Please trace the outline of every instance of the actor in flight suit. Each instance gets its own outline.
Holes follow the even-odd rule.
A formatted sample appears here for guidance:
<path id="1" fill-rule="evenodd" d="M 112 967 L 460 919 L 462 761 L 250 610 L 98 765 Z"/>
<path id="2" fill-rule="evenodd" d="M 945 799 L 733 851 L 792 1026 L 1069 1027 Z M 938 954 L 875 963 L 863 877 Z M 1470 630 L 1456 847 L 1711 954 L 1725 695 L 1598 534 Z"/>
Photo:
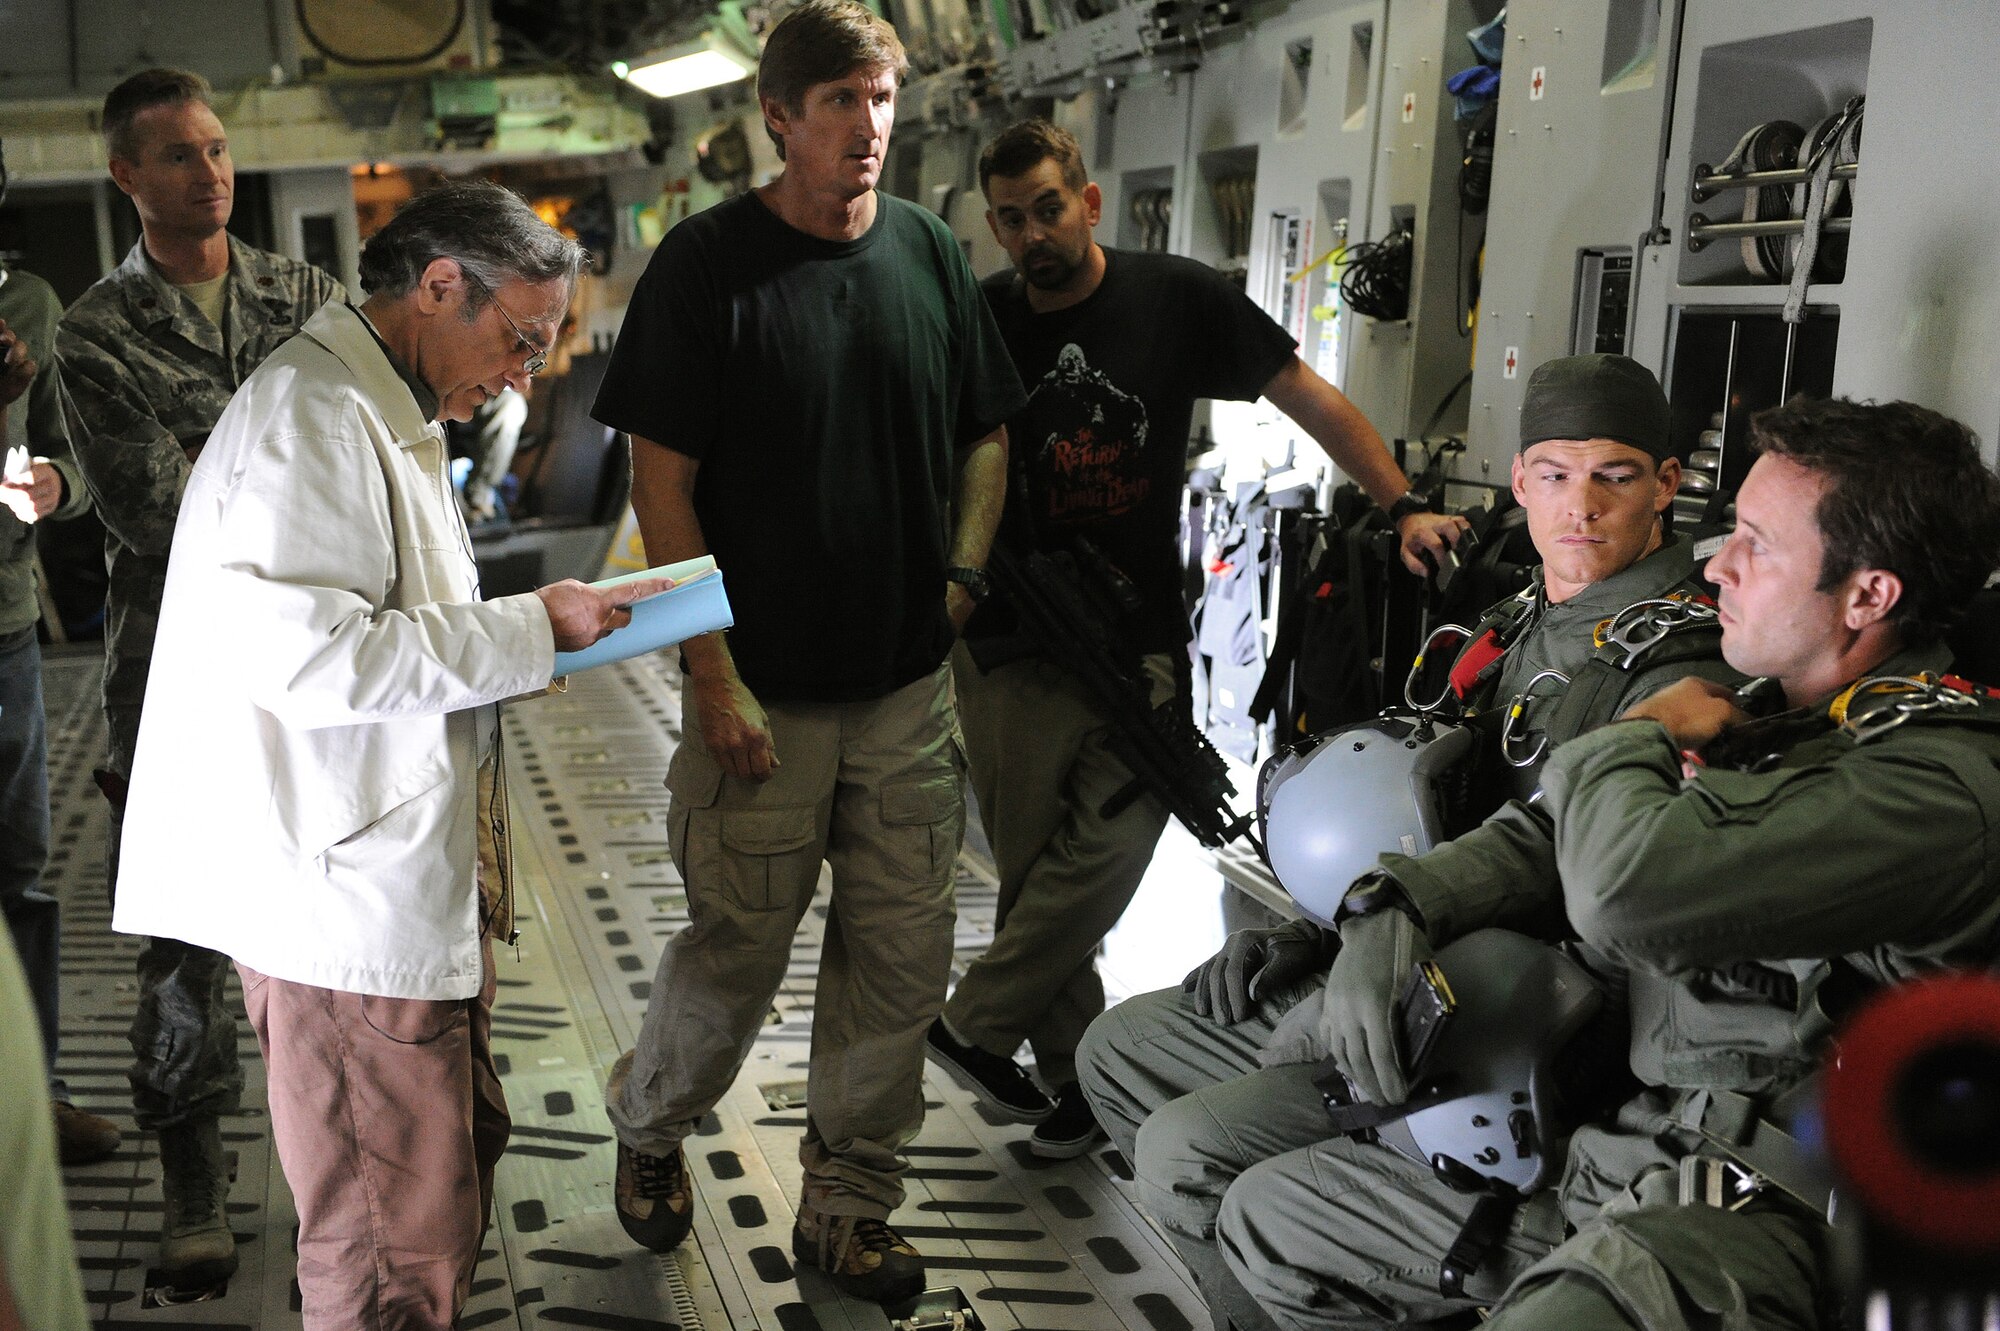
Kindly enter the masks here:
<path id="1" fill-rule="evenodd" d="M 1644 656 L 1566 709 L 1568 680 L 1596 679 L 1597 629 L 1637 602 L 1697 594 L 1690 545 L 1661 529 L 1680 474 L 1668 442 L 1669 406 L 1651 372 L 1624 356 L 1589 355 L 1549 361 L 1533 372 L 1524 398 L 1513 484 L 1542 562 L 1529 588 L 1483 615 L 1450 672 L 1460 708 L 1494 719 L 1525 698 L 1521 730 L 1506 747 L 1522 759 L 1546 752 L 1547 744 L 1610 720 L 1624 707 L 1691 673 L 1737 682 L 1717 657 L 1713 631 L 1687 635 L 1696 652 Z M 1239 1174 L 1259 1161 L 1322 1140 L 1329 1130 L 1310 1067 L 1326 1050 L 1320 996 L 1335 949 L 1334 935 L 1305 919 L 1272 929 L 1240 931 L 1180 989 L 1136 996 L 1093 1023 L 1080 1051 L 1082 1081 L 1098 1116 L 1134 1166 L 1142 1205 L 1166 1226 L 1203 1288 L 1216 1322 L 1245 1328 L 1267 1324 L 1226 1273 L 1213 1241 L 1217 1212 Z M 1544 843 L 1547 820 L 1539 808 L 1516 799 L 1470 836 Z M 1479 758 L 1509 773 L 1519 796 L 1531 795 L 1540 761 L 1509 771 L 1496 751 Z M 1497 726 L 1481 742 L 1499 749 Z"/>
<path id="2" fill-rule="evenodd" d="M 130 777 L 174 526 L 187 476 L 218 416 L 249 374 L 343 288 L 319 269 L 247 246 L 224 230 L 233 208 L 234 173 L 225 131 L 211 108 L 209 86 L 198 74 L 160 68 L 133 75 L 107 94 L 102 123 L 113 181 L 135 202 L 143 235 L 121 265 L 81 296 L 63 317 L 58 336 L 70 434 L 84 482 L 106 527 L 107 601 L 104 689 L 113 816 L 111 882 L 115 883 L 124 785 Z M 180 1289 L 212 1284 L 233 1272 L 237 1256 L 223 1210 L 227 1192 L 218 1118 L 236 1109 L 242 1083 L 233 1019 L 223 999 L 228 958 L 175 939 L 151 938 L 140 953 L 131 1078 L 137 1124 L 160 1135 L 164 1212 L 160 1269 Z"/>
<path id="3" fill-rule="evenodd" d="M 1227 1197 L 1216 1224 L 1230 1268 L 1279 1326 L 1301 1328 L 1434 1320 L 1498 1298 L 1491 1327 L 1812 1328 L 1827 1324 L 1827 1199 L 1784 1130 L 1841 1012 L 1867 989 L 1950 967 L 1992 965 L 2000 945 L 2000 862 L 1990 842 L 2000 797 L 2000 702 L 1935 682 L 1948 657 L 1940 639 L 2000 559 L 2000 490 L 1967 429 L 1923 407 L 1838 401 L 1787 405 L 1756 417 L 1752 440 L 1762 451 L 1738 495 L 1738 527 L 1710 563 L 1729 663 L 1778 682 L 1789 711 L 1754 722 L 1720 684 L 1683 680 L 1555 752 L 1543 774 L 1551 836 L 1451 843 L 1417 860 L 1385 855 L 1382 877 L 1357 887 L 1385 906 L 1345 919 L 1327 1000 L 1333 1055 L 1370 1095 L 1392 1103 L 1402 1088 L 1388 1021 L 1399 968 L 1473 929 L 1494 925 L 1544 933 L 1562 917 L 1594 952 L 1629 971 L 1631 1070 L 1646 1087 L 1607 1124 L 1578 1131 L 1559 1187 L 1529 1201 L 1496 1257 L 1453 1300 L 1439 1295 L 1439 1259 L 1472 1203 L 1387 1147 L 1335 1139 L 1254 1166 Z M 1749 1185 L 1683 1187 L 1711 1170 L 1707 1160 L 1756 1171 Z"/>

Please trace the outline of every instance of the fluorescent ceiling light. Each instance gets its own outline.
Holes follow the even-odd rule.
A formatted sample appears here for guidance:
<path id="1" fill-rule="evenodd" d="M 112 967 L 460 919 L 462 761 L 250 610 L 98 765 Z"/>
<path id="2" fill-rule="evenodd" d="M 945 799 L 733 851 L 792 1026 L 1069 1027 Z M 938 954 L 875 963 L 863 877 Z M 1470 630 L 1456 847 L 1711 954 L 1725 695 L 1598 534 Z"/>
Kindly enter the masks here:
<path id="1" fill-rule="evenodd" d="M 697 40 L 646 54 L 635 59 L 625 68 L 614 65 L 614 71 L 634 86 L 654 97 L 668 98 L 744 79 L 754 71 L 755 61 L 741 54 L 711 30 Z"/>

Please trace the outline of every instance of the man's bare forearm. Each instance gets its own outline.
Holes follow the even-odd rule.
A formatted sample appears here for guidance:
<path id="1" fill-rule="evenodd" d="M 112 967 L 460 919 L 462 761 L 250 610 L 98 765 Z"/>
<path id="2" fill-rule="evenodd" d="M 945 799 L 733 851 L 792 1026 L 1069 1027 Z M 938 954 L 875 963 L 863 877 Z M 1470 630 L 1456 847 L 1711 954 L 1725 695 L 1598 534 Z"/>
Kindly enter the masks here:
<path id="1" fill-rule="evenodd" d="M 1409 482 L 1376 429 L 1355 405 L 1295 356 L 1266 386 L 1262 394 L 1296 423 L 1346 475 L 1352 478 L 1375 503 L 1386 509 L 1409 490 Z"/>
<path id="2" fill-rule="evenodd" d="M 701 557 L 709 553 L 693 504 L 693 486 L 700 462 L 661 443 L 634 435 L 632 463 L 632 503 L 649 565 L 658 566 Z M 690 673 L 697 678 L 734 676 L 735 668 L 723 633 L 718 631 L 686 640 L 680 645 Z"/>
<path id="3" fill-rule="evenodd" d="M 961 455 L 958 470 L 954 529 L 949 562 L 954 566 L 984 568 L 997 530 L 1006 497 L 1008 468 L 1008 440 L 1004 425 L 968 447 Z"/>

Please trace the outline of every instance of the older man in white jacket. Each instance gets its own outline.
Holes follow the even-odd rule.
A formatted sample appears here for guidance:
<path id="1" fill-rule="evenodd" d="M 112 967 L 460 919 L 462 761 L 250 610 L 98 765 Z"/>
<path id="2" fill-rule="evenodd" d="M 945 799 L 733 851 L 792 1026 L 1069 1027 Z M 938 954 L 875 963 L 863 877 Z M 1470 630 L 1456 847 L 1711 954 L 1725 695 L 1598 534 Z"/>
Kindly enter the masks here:
<path id="1" fill-rule="evenodd" d="M 218 422 L 189 481 L 177 524 L 130 793 L 114 923 L 121 931 L 185 939 L 234 958 L 267 1065 L 275 1142 L 300 1212 L 298 1274 L 308 1328 L 451 1327 L 466 1295 L 509 1122 L 490 1051 L 491 943 L 509 914 L 503 860 L 481 881 L 480 841 L 504 811 L 494 702 L 547 686 L 555 652 L 587 645 L 629 618 L 620 606 L 665 584 L 635 584 L 610 595 L 574 582 L 482 602 L 467 534 L 452 497 L 440 420 L 457 419 L 540 368 L 573 291 L 582 252 L 503 189 L 457 183 L 413 199 L 362 252 L 363 306 L 329 303 L 245 382 Z"/>

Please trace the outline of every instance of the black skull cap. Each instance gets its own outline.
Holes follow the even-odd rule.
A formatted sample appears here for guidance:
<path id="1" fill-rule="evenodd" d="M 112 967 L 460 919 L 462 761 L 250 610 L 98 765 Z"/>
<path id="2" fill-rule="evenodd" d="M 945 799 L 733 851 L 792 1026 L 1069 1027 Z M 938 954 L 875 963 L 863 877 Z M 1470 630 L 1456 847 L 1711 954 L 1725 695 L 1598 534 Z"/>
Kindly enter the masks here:
<path id="1" fill-rule="evenodd" d="M 1521 451 L 1545 440 L 1609 439 L 1636 447 L 1660 462 L 1674 454 L 1669 441 L 1670 407 L 1654 373 L 1625 355 L 1598 353 L 1560 358 L 1543 363 L 1530 376 L 1520 413 Z"/>

